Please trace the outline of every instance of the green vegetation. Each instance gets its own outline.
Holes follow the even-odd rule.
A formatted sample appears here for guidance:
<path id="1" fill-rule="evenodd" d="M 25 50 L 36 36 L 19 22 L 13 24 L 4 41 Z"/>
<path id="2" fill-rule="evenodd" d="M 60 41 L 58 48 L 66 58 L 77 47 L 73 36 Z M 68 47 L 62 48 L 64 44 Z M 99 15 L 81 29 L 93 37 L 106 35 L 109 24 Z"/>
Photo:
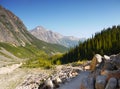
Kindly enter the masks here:
<path id="1" fill-rule="evenodd" d="M 57 58 L 61 56 L 63 54 L 58 53 L 60 54 L 53 55 L 55 56 L 46 53 L 45 51 L 38 49 L 38 47 L 31 45 L 27 44 L 25 47 L 21 46 L 16 47 L 10 44 L 6 43 L 0 43 L 0 47 L 2 47 L 6 49 L 6 50 L 10 52 L 16 56 L 20 58 L 26 59 L 30 59 L 26 61 L 25 62 L 23 66 L 24 67 L 32 68 L 36 68 L 41 67 L 45 68 L 49 69 L 47 68 L 52 68 L 54 64 L 58 64 L 57 65 L 61 64 L 60 60 L 54 60 Z M 52 53 L 52 50 L 51 51 Z"/>
<path id="2" fill-rule="evenodd" d="M 2 47 L 9 52 L 18 57 L 22 59 L 30 59 L 24 64 L 27 64 L 23 66 L 34 67 L 41 67 L 43 66 L 47 68 L 51 67 L 52 63 L 49 59 L 49 57 L 56 54 L 57 53 L 62 53 L 66 51 L 68 49 L 65 47 L 57 44 L 53 44 L 47 43 L 38 39 L 29 33 L 26 28 L 22 21 L 16 16 L 11 12 L 0 6 L 0 33 L 1 37 L 0 42 L 0 50 L 1 48 Z M 9 56 L 5 54 L 1 53 L 0 54 L 1 54 L 8 58 L 9 58 Z M 56 61 L 57 64 L 60 64 L 60 61 Z"/>
<path id="3" fill-rule="evenodd" d="M 25 47 L 20 46 L 16 47 L 10 44 L 4 43 L 0 43 L 0 47 L 2 47 L 6 49 L 6 50 L 10 52 L 16 56 L 20 58 L 30 58 L 28 59 L 33 58 L 37 56 L 40 56 L 42 52 L 43 51 L 41 51 L 34 47 L 30 45 L 28 45 Z"/>
<path id="4" fill-rule="evenodd" d="M 48 69 L 53 67 L 53 65 L 52 65 L 50 60 L 45 59 L 41 58 L 37 59 L 28 60 L 26 63 L 26 64 L 23 65 L 23 67 L 32 68 L 37 68 L 41 67 L 42 69 L 42 67 Z"/>
<path id="5" fill-rule="evenodd" d="M 61 63 L 61 61 L 59 60 L 54 60 L 57 58 L 61 56 L 63 54 L 57 54 L 53 56 L 49 57 L 47 54 L 43 53 L 42 56 L 34 59 L 28 60 L 23 66 L 23 67 L 34 68 L 42 67 L 47 69 L 55 67 L 53 66 L 56 65 L 60 65 Z"/>
<path id="6" fill-rule="evenodd" d="M 62 57 L 56 58 L 62 61 L 60 62 L 63 63 L 67 63 L 74 62 L 80 60 L 85 60 L 83 59 L 91 60 L 94 55 L 94 54 L 98 53 L 102 55 L 106 54 L 107 55 L 116 54 L 120 52 L 120 26 L 112 26 L 114 27 L 105 29 L 98 33 L 95 33 L 94 37 L 93 35 L 92 38 L 88 39 L 84 42 L 79 44 L 79 45 L 74 48 L 72 48 L 68 51 L 70 52 L 65 53 Z"/>

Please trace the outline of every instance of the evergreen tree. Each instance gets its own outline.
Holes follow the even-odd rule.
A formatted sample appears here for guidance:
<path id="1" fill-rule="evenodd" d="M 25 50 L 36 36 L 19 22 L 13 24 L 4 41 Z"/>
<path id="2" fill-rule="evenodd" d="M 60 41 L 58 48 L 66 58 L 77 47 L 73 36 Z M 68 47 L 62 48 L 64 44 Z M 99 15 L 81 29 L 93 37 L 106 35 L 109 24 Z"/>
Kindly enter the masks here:
<path id="1" fill-rule="evenodd" d="M 94 54 L 98 53 L 102 55 L 106 54 L 107 55 L 115 54 L 120 52 L 120 26 L 114 26 L 111 28 L 103 29 L 101 32 L 97 33 L 94 34 L 96 35 L 92 35 L 92 38 L 87 39 L 85 42 L 81 43 L 77 46 L 74 48 L 72 48 L 68 51 L 70 52 L 65 53 L 61 58 L 58 59 L 60 59 L 62 63 L 74 62 L 75 61 L 82 60 L 86 59 L 91 60 Z"/>

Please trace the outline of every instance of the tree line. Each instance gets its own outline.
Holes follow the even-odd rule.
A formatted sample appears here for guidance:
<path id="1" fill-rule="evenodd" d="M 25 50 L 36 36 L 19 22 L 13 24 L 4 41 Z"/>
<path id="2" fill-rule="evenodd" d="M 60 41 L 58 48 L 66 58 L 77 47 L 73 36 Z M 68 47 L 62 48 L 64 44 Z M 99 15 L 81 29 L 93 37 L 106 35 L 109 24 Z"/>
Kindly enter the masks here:
<path id="1" fill-rule="evenodd" d="M 56 59 L 61 61 L 61 63 L 65 63 L 74 62 L 80 60 L 91 60 L 94 54 L 98 54 L 96 53 L 103 55 L 105 54 L 108 55 L 116 54 L 120 52 L 120 25 L 116 26 L 112 26 L 110 29 L 110 27 L 106 29 L 104 29 L 100 32 L 98 32 L 93 35 L 91 35 L 93 36 L 82 43 L 78 43 L 80 44 L 78 45 L 73 48 L 72 48 L 61 57 L 60 57 Z"/>

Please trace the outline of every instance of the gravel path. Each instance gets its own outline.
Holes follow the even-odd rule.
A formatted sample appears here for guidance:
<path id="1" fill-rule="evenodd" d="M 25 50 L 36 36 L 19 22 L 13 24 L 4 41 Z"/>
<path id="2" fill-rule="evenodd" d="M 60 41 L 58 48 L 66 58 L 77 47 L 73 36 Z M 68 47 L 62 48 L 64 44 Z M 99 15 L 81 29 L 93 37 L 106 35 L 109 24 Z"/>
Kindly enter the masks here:
<path id="1" fill-rule="evenodd" d="M 13 72 L 13 71 L 18 68 L 23 64 L 21 63 L 19 64 L 13 64 L 13 65 L 0 68 L 0 74 L 5 74 Z"/>
<path id="2" fill-rule="evenodd" d="M 58 89 L 80 89 L 80 85 L 82 80 L 84 79 L 82 78 L 89 77 L 87 76 L 91 73 L 89 72 L 81 72 L 80 74 L 69 82 L 63 85 L 60 85 L 62 86 Z"/>
<path id="3" fill-rule="evenodd" d="M 14 88 L 18 85 L 25 79 L 28 72 L 25 70 L 18 68 L 17 69 L 10 73 L 6 74 L 0 74 L 0 89 L 16 89 Z"/>

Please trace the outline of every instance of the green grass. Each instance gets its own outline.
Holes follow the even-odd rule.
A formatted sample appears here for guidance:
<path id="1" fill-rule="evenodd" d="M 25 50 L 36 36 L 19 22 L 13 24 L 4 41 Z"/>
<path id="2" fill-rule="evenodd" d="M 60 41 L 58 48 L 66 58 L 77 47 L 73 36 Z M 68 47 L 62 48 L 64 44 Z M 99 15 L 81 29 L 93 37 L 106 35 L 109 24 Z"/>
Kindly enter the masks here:
<path id="1" fill-rule="evenodd" d="M 7 43 L 0 43 L 0 47 L 2 47 L 5 48 L 6 50 L 18 57 L 19 57 L 19 58 L 26 59 L 26 58 L 30 60 L 27 60 L 24 62 L 24 65 L 22 67 L 27 67 L 27 68 L 38 68 L 38 67 L 43 67 L 43 68 L 46 68 L 48 69 L 54 67 L 54 64 L 60 65 L 59 64 L 61 64 L 60 60 L 58 60 L 57 58 L 60 56 L 62 56 L 62 54 L 57 54 L 57 55 L 51 56 L 49 55 L 49 51 L 52 52 L 52 50 L 51 51 L 50 50 L 46 52 L 42 50 L 40 50 L 39 48 L 33 45 L 29 45 L 28 43 L 24 48 L 23 46 L 18 46 L 18 47 L 16 47 L 10 44 L 7 44 Z M 48 54 L 47 53 L 48 52 Z M 56 47 L 56 46 L 55 46 Z M 56 49 L 56 48 L 55 48 Z M 48 50 L 48 49 L 47 49 Z M 7 56 L 7 55 L 6 55 Z M 57 60 L 56 60 L 57 59 Z"/>
<path id="2" fill-rule="evenodd" d="M 0 43 L 0 47 L 2 47 L 6 49 L 6 50 L 10 52 L 16 56 L 20 58 L 32 58 L 42 56 L 42 54 L 45 52 L 41 50 L 40 50 L 35 47 L 31 45 L 26 45 L 26 47 L 24 47 L 20 46 L 16 47 L 12 45 L 4 43 Z"/>

